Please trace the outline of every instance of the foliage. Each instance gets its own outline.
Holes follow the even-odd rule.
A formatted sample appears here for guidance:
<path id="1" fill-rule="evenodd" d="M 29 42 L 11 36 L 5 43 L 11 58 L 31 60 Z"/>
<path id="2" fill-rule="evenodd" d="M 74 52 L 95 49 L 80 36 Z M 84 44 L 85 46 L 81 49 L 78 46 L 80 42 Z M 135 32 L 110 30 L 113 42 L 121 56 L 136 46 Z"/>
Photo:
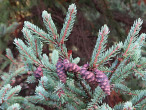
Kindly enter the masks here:
<path id="1" fill-rule="evenodd" d="M 78 65 L 74 63 L 78 63 L 80 58 L 74 59 L 70 53 L 69 53 L 65 44 L 72 30 L 77 12 L 75 4 L 71 4 L 68 9 L 68 11 L 62 28 L 60 34 L 57 33 L 57 29 L 54 24 L 50 14 L 48 14 L 46 10 L 42 12 L 43 21 L 46 27 L 48 32 L 46 32 L 39 28 L 35 25 L 27 21 L 24 22 L 24 26 L 22 30 L 25 40 L 25 42 L 18 38 L 13 41 L 19 51 L 23 60 L 25 69 L 26 72 L 32 71 L 26 82 L 31 83 L 38 82 L 34 95 L 23 97 L 13 97 L 16 101 L 9 104 L 2 104 L 0 108 L 4 108 L 12 109 L 16 107 L 18 109 L 23 108 L 24 105 L 26 110 L 28 106 L 31 109 L 37 109 L 34 105 L 40 105 L 48 106 L 54 109 L 78 110 L 85 109 L 92 110 L 96 109 L 103 110 L 107 108 L 110 110 L 114 109 L 116 110 L 121 109 L 125 109 L 142 108 L 146 102 L 145 98 L 146 90 L 132 90 L 123 83 L 128 77 L 134 75 L 141 80 L 145 80 L 145 65 L 146 59 L 141 56 L 141 49 L 145 41 L 146 34 L 142 33 L 143 34 L 139 35 L 138 34 L 141 28 L 142 22 L 140 18 L 135 21 L 129 33 L 125 42 L 120 42 L 116 44 L 108 49 L 106 47 L 109 30 L 106 24 L 99 31 L 98 37 L 91 59 L 90 63 L 82 66 L 78 66 Z M 132 98 L 127 102 L 124 102 L 116 105 L 113 108 L 108 105 L 108 101 L 104 101 L 108 96 L 102 87 L 106 87 L 105 86 L 109 80 L 111 92 L 113 91 L 120 92 L 124 95 L 128 95 Z M 8 80 L 3 84 L 7 84 L 0 90 L 1 100 L 10 100 L 10 96 L 14 94 L 19 92 L 21 88 L 19 85 L 12 88 L 10 85 L 10 80 Z M 43 53 L 43 43 L 51 44 L 55 47 L 51 57 L 47 56 L 47 54 Z M 65 72 L 67 78 L 67 82 L 61 82 L 61 77 L 58 77 L 61 72 Z M 96 82 L 101 80 L 94 77 L 96 76 L 95 69 L 97 69 L 102 73 L 101 77 L 102 81 L 99 83 Z M 43 71 L 43 75 L 40 75 L 40 79 L 35 77 L 35 72 L 42 73 L 38 68 L 41 68 Z M 7 54 L 10 60 L 14 58 L 8 51 Z M 16 76 L 18 72 L 12 72 L 12 77 Z M 81 75 L 81 71 L 83 71 L 86 70 L 85 72 L 85 77 Z M 91 74 L 92 74 L 93 81 L 89 81 Z M 58 65 L 58 59 L 61 59 L 62 63 L 61 61 Z M 109 61 L 111 61 L 113 65 L 109 65 Z M 60 66 L 61 63 L 61 67 L 57 70 L 57 66 Z M 8 87 L 9 92 L 5 91 Z M 18 98 L 20 101 L 16 102 Z M 103 79 L 106 79 L 104 83 Z M 38 106 L 41 108 L 42 110 L 42 106 Z M 15 60 L 11 61 L 15 62 Z"/>

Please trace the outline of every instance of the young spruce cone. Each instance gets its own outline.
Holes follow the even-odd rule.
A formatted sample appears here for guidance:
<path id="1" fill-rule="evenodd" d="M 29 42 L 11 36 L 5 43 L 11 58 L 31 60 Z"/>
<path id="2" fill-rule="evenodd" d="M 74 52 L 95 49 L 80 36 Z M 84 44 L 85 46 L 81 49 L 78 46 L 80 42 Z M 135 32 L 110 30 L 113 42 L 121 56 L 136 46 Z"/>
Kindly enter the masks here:
<path id="1" fill-rule="evenodd" d="M 34 71 L 34 75 L 36 79 L 40 79 L 43 75 L 43 72 L 41 67 L 40 66 Z"/>
<path id="2" fill-rule="evenodd" d="M 93 72 L 92 74 L 92 72 L 87 70 L 89 66 L 88 64 L 84 64 L 80 71 L 81 77 L 87 81 L 89 83 L 94 83 L 95 79 L 95 76 Z"/>
<path id="3" fill-rule="evenodd" d="M 98 84 L 101 88 L 106 94 L 110 95 L 110 84 L 107 76 L 102 72 L 97 69 L 94 69 L 94 71 L 96 75 L 95 76 L 96 80 L 98 83 Z"/>
<path id="4" fill-rule="evenodd" d="M 62 81 L 60 82 L 66 83 L 66 79 L 67 77 L 65 71 L 64 66 L 61 59 L 58 59 L 58 61 L 56 65 L 57 75 L 58 73 L 59 79 Z"/>
<path id="5" fill-rule="evenodd" d="M 71 62 L 67 59 L 66 58 L 63 62 L 65 70 L 67 71 L 76 73 L 80 71 L 80 68 L 77 64 L 73 63 L 69 63 Z"/>

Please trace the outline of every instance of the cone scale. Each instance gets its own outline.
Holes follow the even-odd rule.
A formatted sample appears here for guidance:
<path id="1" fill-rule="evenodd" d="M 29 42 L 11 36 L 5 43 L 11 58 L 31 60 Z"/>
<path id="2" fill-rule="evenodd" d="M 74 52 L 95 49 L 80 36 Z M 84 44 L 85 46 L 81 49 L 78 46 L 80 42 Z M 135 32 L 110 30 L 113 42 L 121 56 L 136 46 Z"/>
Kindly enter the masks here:
<path id="1" fill-rule="evenodd" d="M 67 79 L 66 73 L 64 67 L 64 66 L 61 59 L 59 59 L 56 65 L 56 69 L 58 76 L 61 81 L 61 82 L 66 83 L 66 77 Z"/>
<path id="2" fill-rule="evenodd" d="M 110 95 L 110 83 L 107 76 L 102 72 L 100 70 L 96 69 L 93 70 L 95 74 L 95 79 L 98 83 L 98 84 L 101 88 L 106 94 Z"/>

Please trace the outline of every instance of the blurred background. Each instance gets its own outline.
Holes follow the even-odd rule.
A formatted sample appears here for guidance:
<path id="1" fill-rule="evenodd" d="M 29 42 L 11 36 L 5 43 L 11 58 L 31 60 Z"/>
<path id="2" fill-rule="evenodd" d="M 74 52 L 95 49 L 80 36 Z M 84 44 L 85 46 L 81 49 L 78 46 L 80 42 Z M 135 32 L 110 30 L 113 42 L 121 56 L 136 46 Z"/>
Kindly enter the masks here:
<path id="1" fill-rule="evenodd" d="M 73 30 L 67 42 L 66 43 L 68 50 L 72 50 L 73 57 L 81 57 L 80 65 L 90 61 L 90 59 L 97 37 L 99 29 L 105 24 L 107 24 L 110 30 L 110 34 L 109 34 L 107 47 L 109 47 L 115 43 L 119 41 L 123 41 L 126 39 L 131 26 L 132 26 L 134 21 L 138 18 L 143 19 L 143 23 L 141 33 L 143 32 L 146 33 L 146 0 L 0 0 L 0 76 L 5 72 L 9 72 L 10 73 L 13 67 L 10 60 L 5 56 L 6 52 L 6 48 L 10 48 L 17 62 L 18 68 L 23 65 L 21 60 L 20 60 L 18 51 L 13 43 L 14 38 L 19 38 L 24 40 L 23 35 L 21 31 L 22 30 L 24 21 L 29 21 L 34 24 L 38 26 L 42 29 L 46 31 L 45 27 L 43 23 L 41 15 L 43 10 L 45 10 L 51 13 L 52 18 L 58 30 L 59 34 L 61 29 L 62 28 L 68 7 L 70 4 L 75 3 L 77 7 L 77 15 Z M 136 87 L 138 86 L 133 86 L 139 84 L 139 87 L 144 87 L 143 83 L 140 86 L 139 82 L 135 78 L 131 78 L 134 79 L 130 82 L 128 84 L 133 89 L 140 89 Z M 43 51 L 49 55 L 53 48 L 51 45 L 44 45 Z M 111 99 L 111 104 L 112 106 L 112 101 L 119 100 L 116 102 L 124 100 L 124 97 L 122 100 L 116 93 Z M 19 79 L 15 85 L 20 84 L 24 81 L 21 80 L 26 79 L 24 75 L 23 77 L 15 79 Z M 146 57 L 146 44 L 145 44 L 142 51 L 142 55 Z M 23 96 L 29 95 L 25 92 L 23 90 L 20 94 Z"/>

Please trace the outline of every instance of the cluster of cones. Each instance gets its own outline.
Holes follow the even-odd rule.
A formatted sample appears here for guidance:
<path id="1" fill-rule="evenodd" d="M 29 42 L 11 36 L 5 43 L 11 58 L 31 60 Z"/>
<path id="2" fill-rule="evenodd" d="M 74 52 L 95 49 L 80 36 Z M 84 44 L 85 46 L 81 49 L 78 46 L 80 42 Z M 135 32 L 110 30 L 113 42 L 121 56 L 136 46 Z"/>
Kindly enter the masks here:
<path id="1" fill-rule="evenodd" d="M 84 64 L 81 68 L 76 64 L 72 63 L 67 59 L 64 59 L 63 61 L 60 59 L 59 59 L 56 65 L 56 68 L 58 76 L 61 81 L 61 82 L 66 83 L 66 79 L 67 77 L 66 73 L 67 71 L 70 72 L 79 73 L 84 80 L 85 78 L 85 81 L 91 85 L 92 84 L 98 83 L 98 84 L 103 91 L 107 94 L 110 95 L 110 84 L 108 78 L 104 73 L 99 70 L 95 68 L 95 69 L 89 71 L 89 66 L 88 64 Z"/>

